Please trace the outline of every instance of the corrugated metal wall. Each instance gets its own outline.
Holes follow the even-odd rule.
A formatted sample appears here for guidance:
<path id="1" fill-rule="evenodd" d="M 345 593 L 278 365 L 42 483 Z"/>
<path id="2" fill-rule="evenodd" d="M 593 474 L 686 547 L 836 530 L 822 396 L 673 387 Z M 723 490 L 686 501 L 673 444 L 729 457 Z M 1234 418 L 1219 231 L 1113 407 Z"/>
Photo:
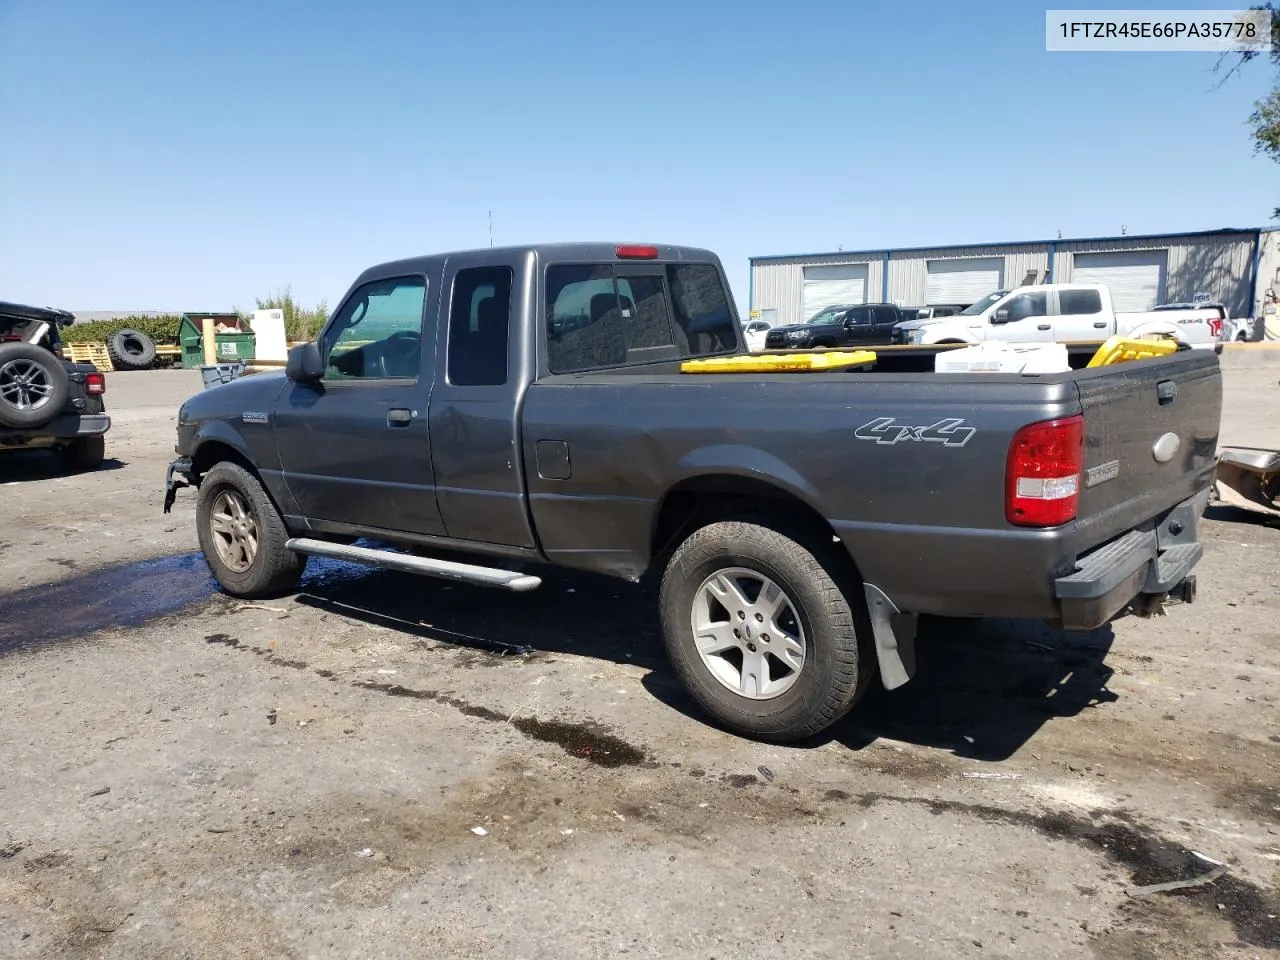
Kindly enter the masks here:
<path id="1" fill-rule="evenodd" d="M 882 256 L 873 257 L 866 254 L 844 255 L 836 254 L 792 260 L 755 262 L 752 267 L 752 310 L 777 309 L 777 325 L 801 323 L 807 318 L 802 316 L 802 298 L 803 270 L 804 266 L 841 264 L 868 263 L 866 297 L 867 302 L 879 302 L 882 298 Z"/>
<path id="2" fill-rule="evenodd" d="M 1043 274 L 1047 269 L 1047 247 L 1002 246 L 981 248 L 942 248 L 926 251 L 913 251 L 890 255 L 889 291 L 888 302 L 900 301 L 906 306 L 917 306 L 925 304 L 925 293 L 929 261 L 976 258 L 983 259 L 1004 257 L 1003 285 L 1010 286 L 1020 284 L 1028 271 L 1034 269 Z"/>
<path id="3" fill-rule="evenodd" d="M 867 301 L 897 301 L 911 307 L 924 303 L 928 261 L 932 260 L 1005 257 L 1004 286 L 1019 285 L 1030 270 L 1035 270 L 1043 282 L 1048 265 L 1048 245 L 1039 243 L 990 247 L 952 247 L 891 253 L 888 290 L 882 290 L 883 253 L 869 252 L 761 259 L 752 264 L 752 310 L 777 309 L 779 324 L 801 322 L 802 268 L 807 265 L 868 262 Z M 1189 300 L 1196 292 L 1205 292 L 1227 304 L 1232 316 L 1251 315 L 1250 291 L 1257 233 L 1242 232 L 1217 236 L 1172 236 L 1165 238 L 1119 238 L 1091 241 L 1057 240 L 1053 279 L 1058 282 L 1070 282 L 1074 253 L 1154 249 L 1168 249 L 1167 278 L 1163 301 Z"/>
<path id="4" fill-rule="evenodd" d="M 1074 253 L 1083 253 L 1163 249 L 1167 251 L 1166 288 L 1163 292 L 1162 302 L 1190 301 L 1195 293 L 1208 292 L 1211 298 L 1225 303 L 1232 317 L 1251 315 L 1250 295 L 1257 234 L 1242 233 L 1219 236 L 1147 238 L 1131 241 L 1124 238 L 1084 242 L 1063 241 L 1058 244 L 1055 258 L 1054 279 L 1058 282 L 1071 282 Z"/>

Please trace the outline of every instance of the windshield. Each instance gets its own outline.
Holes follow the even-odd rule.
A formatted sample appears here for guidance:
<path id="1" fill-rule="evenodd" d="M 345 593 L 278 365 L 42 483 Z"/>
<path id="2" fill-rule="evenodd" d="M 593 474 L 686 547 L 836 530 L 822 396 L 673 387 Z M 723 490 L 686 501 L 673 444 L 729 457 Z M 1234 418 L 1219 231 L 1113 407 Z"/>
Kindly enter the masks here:
<path id="1" fill-rule="evenodd" d="M 808 322 L 812 324 L 827 325 L 836 323 L 843 313 L 845 308 L 828 308 L 813 316 Z"/>
<path id="2" fill-rule="evenodd" d="M 1006 295 L 1008 291 L 1002 290 L 998 290 L 982 298 L 959 313 L 963 316 L 973 316 L 981 314 L 994 303 Z"/>

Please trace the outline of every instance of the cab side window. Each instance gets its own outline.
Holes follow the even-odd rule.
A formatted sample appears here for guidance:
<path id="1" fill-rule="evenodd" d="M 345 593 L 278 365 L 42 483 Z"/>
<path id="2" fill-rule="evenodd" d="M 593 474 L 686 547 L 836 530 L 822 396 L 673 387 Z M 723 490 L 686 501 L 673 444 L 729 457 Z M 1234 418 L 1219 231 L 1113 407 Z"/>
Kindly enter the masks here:
<path id="1" fill-rule="evenodd" d="M 426 285 L 424 276 L 413 276 L 372 282 L 356 290 L 340 309 L 325 337 L 325 380 L 378 379 L 416 379 L 419 374 Z"/>
<path id="2" fill-rule="evenodd" d="M 1059 295 L 1060 314 L 1065 315 L 1086 315 L 1100 313 L 1102 309 L 1100 293 L 1095 290 L 1061 290 Z"/>
<path id="3" fill-rule="evenodd" d="M 1008 311 L 1008 322 L 1013 322 L 1034 317 L 1042 317 L 1047 315 L 1046 294 L 1042 293 L 1024 293 L 1013 298 L 1004 309 Z"/>
<path id="4" fill-rule="evenodd" d="M 450 309 L 447 376 L 450 384 L 461 386 L 504 385 L 508 378 L 508 352 L 511 296 L 513 273 L 509 267 L 485 267 L 459 270 L 455 278 Z"/>

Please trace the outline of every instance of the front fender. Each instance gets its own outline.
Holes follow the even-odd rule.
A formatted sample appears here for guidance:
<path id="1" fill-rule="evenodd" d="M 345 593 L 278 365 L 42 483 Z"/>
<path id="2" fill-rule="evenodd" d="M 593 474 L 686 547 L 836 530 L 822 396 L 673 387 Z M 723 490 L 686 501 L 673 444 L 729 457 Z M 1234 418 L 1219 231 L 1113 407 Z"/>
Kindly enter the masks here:
<path id="1" fill-rule="evenodd" d="M 955 330 L 947 332 L 927 333 L 921 341 L 921 345 L 936 345 L 948 342 L 961 342 L 971 345 L 976 345 L 981 341 L 970 332 L 963 330 Z"/>
<path id="2" fill-rule="evenodd" d="M 193 464 L 200 465 L 208 458 L 201 451 L 208 451 L 211 443 L 229 449 L 250 466 L 260 479 L 278 508 L 286 515 L 297 515 L 300 511 L 286 484 L 280 467 L 271 426 L 257 423 L 248 424 L 248 431 L 241 430 L 239 423 L 222 419 L 213 419 L 199 424 L 194 431 L 190 445 Z"/>
<path id="3" fill-rule="evenodd" d="M 192 435 L 190 443 L 190 452 L 193 462 L 199 462 L 201 449 L 213 441 L 228 446 L 251 463 L 257 462 L 248 443 L 240 431 L 224 420 L 212 420 L 198 425 Z"/>

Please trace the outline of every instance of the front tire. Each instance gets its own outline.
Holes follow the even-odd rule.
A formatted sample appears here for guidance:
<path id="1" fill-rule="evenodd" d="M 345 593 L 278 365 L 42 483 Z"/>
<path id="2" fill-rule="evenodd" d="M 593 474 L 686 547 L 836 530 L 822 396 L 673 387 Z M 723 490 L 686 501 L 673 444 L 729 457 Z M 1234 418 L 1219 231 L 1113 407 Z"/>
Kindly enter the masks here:
<path id="1" fill-rule="evenodd" d="M 664 642 L 673 667 L 693 699 L 721 726 L 750 738 L 779 743 L 805 739 L 829 727 L 852 708 L 868 686 L 874 662 L 855 625 L 860 600 L 851 601 L 835 577 L 856 586 L 851 568 L 821 535 L 782 531 L 756 522 L 733 520 L 712 523 L 696 531 L 676 549 L 664 573 L 659 596 Z"/>
<path id="2" fill-rule="evenodd" d="M 235 463 L 221 462 L 208 471 L 200 484 L 196 507 L 197 536 L 207 563 L 214 577 L 227 593 L 245 599 L 262 599 L 289 593 L 295 588 L 306 566 L 307 558 L 286 548 L 289 536 L 279 513 L 260 481 L 249 471 Z"/>

